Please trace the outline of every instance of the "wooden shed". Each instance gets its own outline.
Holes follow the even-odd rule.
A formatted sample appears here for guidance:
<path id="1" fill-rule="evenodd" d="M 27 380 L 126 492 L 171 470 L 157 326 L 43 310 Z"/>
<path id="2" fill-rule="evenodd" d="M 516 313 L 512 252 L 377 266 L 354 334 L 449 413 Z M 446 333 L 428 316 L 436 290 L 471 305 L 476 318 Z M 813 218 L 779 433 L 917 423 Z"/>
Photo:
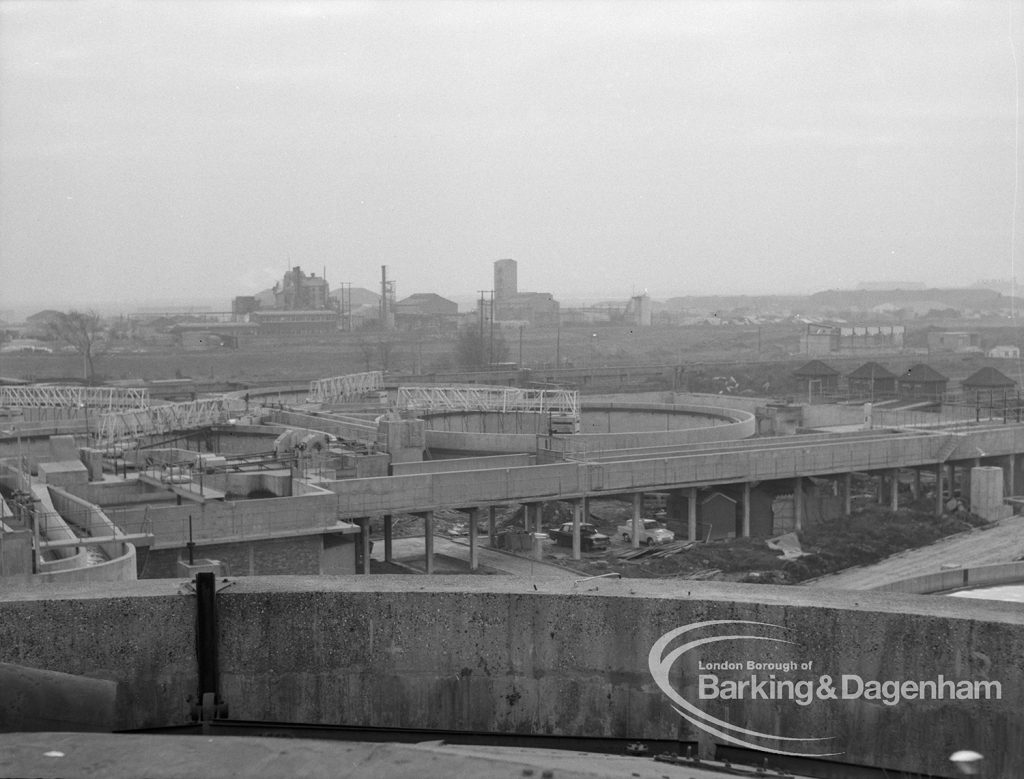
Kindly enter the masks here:
<path id="1" fill-rule="evenodd" d="M 964 398 L 967 402 L 985 404 L 989 406 L 1003 406 L 1008 399 L 1015 396 L 1016 382 L 995 368 L 989 367 L 983 367 L 972 374 L 961 382 Z"/>
<path id="2" fill-rule="evenodd" d="M 921 363 L 910 367 L 898 380 L 898 395 L 900 399 L 909 400 L 932 401 L 941 401 L 946 392 L 949 379 L 926 364 Z"/>
<path id="3" fill-rule="evenodd" d="M 805 390 L 808 401 L 826 394 L 834 393 L 838 387 L 839 371 L 819 360 L 812 360 L 793 371 L 793 376 L 800 380 L 802 390 Z"/>
<path id="4" fill-rule="evenodd" d="M 851 397 L 875 401 L 896 398 L 896 388 L 897 380 L 896 375 L 883 366 L 876 362 L 867 362 L 847 375 L 848 390 Z"/>

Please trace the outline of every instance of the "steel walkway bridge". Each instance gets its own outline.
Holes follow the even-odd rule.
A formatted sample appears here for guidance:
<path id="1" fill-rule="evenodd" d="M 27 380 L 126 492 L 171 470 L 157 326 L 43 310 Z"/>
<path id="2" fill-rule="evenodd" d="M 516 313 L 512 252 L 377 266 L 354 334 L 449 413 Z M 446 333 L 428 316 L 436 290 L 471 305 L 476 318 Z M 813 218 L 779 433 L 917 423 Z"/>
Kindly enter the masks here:
<path id="1" fill-rule="evenodd" d="M 198 429 L 212 425 L 225 423 L 233 416 L 244 413 L 246 408 L 245 400 L 232 396 L 220 396 L 190 402 L 159 405 L 137 410 L 105 413 L 100 415 L 95 440 L 96 445 L 104 446 L 145 436 Z"/>
<path id="2" fill-rule="evenodd" d="M 328 403 L 358 399 L 371 392 L 384 390 L 383 373 L 379 371 L 352 374 L 316 380 L 310 383 L 307 403 Z"/>
<path id="3" fill-rule="evenodd" d="M 399 388 L 396 405 L 399 410 L 472 412 L 477 411 L 510 413 L 510 412 L 551 414 L 579 418 L 580 409 L 578 392 L 574 390 L 539 390 L 494 386 L 461 385 L 457 386 L 408 386 Z"/>
<path id="4" fill-rule="evenodd" d="M 86 408 L 100 413 L 125 410 L 144 409 L 150 405 L 149 390 L 141 388 L 113 387 L 93 387 L 73 385 L 26 385 L 22 386 L 0 386 L 0 407 L 39 408 Z"/>

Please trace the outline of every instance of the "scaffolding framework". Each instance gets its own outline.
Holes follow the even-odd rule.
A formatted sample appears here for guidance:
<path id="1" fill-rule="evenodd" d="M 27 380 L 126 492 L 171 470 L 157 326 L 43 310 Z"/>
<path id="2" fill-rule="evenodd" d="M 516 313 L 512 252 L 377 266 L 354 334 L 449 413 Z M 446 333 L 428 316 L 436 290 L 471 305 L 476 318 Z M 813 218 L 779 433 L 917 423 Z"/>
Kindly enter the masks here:
<path id="1" fill-rule="evenodd" d="M 198 429 L 212 425 L 227 422 L 230 417 L 244 413 L 246 406 L 244 399 L 231 396 L 219 396 L 190 402 L 160 405 L 138 410 L 106 413 L 100 415 L 96 439 L 97 445 L 106 445 L 143 436 Z"/>
<path id="2" fill-rule="evenodd" d="M 579 419 L 579 391 L 561 389 L 549 390 L 526 389 L 511 387 L 468 385 L 422 386 L 402 387 L 398 389 L 397 406 L 400 410 L 522 412 L 552 414 Z"/>
<path id="3" fill-rule="evenodd" d="M 0 406 L 24 408 L 87 408 L 101 412 L 141 409 L 147 408 L 150 403 L 149 390 L 141 388 L 109 387 L 90 387 L 74 385 L 26 385 L 22 386 L 0 386 Z"/>
<path id="4" fill-rule="evenodd" d="M 384 390 L 383 374 L 380 370 L 321 379 L 311 382 L 307 402 L 314 403 L 328 403 L 356 399 L 370 392 Z"/>

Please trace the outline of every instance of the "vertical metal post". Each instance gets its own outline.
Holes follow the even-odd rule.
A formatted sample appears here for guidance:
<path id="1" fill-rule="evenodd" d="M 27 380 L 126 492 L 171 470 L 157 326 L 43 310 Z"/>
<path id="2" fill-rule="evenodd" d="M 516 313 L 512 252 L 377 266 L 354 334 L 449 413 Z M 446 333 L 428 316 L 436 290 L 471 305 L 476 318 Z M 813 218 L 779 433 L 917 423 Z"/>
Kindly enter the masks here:
<path id="1" fill-rule="evenodd" d="M 198 685 L 196 705 L 193 706 L 193 719 L 200 719 L 204 724 L 217 717 L 227 717 L 227 707 L 219 695 L 218 644 L 218 627 L 217 622 L 215 576 L 212 572 L 199 572 L 195 578 L 196 604 L 196 653 L 198 668 Z"/>
<path id="2" fill-rule="evenodd" d="M 891 490 L 890 495 L 890 507 L 891 511 L 896 512 L 898 509 L 899 468 L 893 468 L 891 472 L 890 481 L 890 486 Z"/>
<path id="3" fill-rule="evenodd" d="M 497 507 L 491 504 L 488 508 L 488 543 L 491 548 L 496 548 L 497 544 L 496 535 L 496 517 Z"/>

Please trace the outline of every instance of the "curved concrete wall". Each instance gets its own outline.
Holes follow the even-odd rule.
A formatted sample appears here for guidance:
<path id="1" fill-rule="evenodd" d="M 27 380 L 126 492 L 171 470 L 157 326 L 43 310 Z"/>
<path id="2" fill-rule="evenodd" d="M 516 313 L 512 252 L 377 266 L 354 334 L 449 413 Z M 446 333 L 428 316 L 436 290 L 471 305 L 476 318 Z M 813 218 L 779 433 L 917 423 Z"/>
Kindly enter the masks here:
<path id="1" fill-rule="evenodd" d="M 752 413 L 739 409 L 713 405 L 618 402 L 584 403 L 580 433 L 571 436 L 571 440 L 587 450 L 602 450 L 730 441 L 748 438 L 756 434 L 756 418 Z M 427 420 L 426 441 L 428 448 L 447 451 L 532 452 L 536 450 L 536 435 L 546 433 L 547 415 L 527 414 L 440 414 L 423 416 Z M 445 420 L 445 429 L 432 429 L 428 426 L 436 419 Z M 455 418 L 466 429 L 452 430 Z M 519 430 L 525 428 L 532 432 L 505 432 L 504 428 Z M 506 415 L 509 419 L 506 425 L 501 421 Z M 638 422 L 634 428 L 630 428 L 630 421 Z"/>
<path id="2" fill-rule="evenodd" d="M 905 700 L 894 706 L 880 700 L 815 698 L 802 706 L 791 701 L 700 701 L 705 712 L 750 729 L 798 739 L 789 749 L 836 752 L 843 761 L 914 772 L 948 774 L 947 755 L 959 748 L 975 749 L 988 757 L 986 768 L 994 776 L 1020 775 L 1023 769 L 1024 615 L 1016 605 L 938 598 L 747 585 L 595 580 L 562 583 L 475 577 L 359 577 L 243 577 L 218 595 L 221 690 L 235 719 L 487 730 L 633 738 L 698 739 L 707 751 L 716 738 L 682 720 L 651 675 L 647 658 L 658 639 L 677 628 L 723 620 L 775 625 L 787 641 L 770 645 L 741 637 L 703 648 L 678 662 L 668 678 L 688 701 L 697 700 L 697 679 L 711 661 L 810 663 L 808 672 L 778 671 L 778 678 L 856 675 L 865 680 L 999 682 L 999 698 L 984 700 Z M 176 579 L 94 588 L 55 588 L 37 594 L 10 592 L 0 594 L 0 661 L 118 681 L 122 728 L 185 722 L 196 681 L 193 636 L 195 599 L 177 594 Z M 740 635 L 749 628 L 735 623 L 727 627 Z"/>

